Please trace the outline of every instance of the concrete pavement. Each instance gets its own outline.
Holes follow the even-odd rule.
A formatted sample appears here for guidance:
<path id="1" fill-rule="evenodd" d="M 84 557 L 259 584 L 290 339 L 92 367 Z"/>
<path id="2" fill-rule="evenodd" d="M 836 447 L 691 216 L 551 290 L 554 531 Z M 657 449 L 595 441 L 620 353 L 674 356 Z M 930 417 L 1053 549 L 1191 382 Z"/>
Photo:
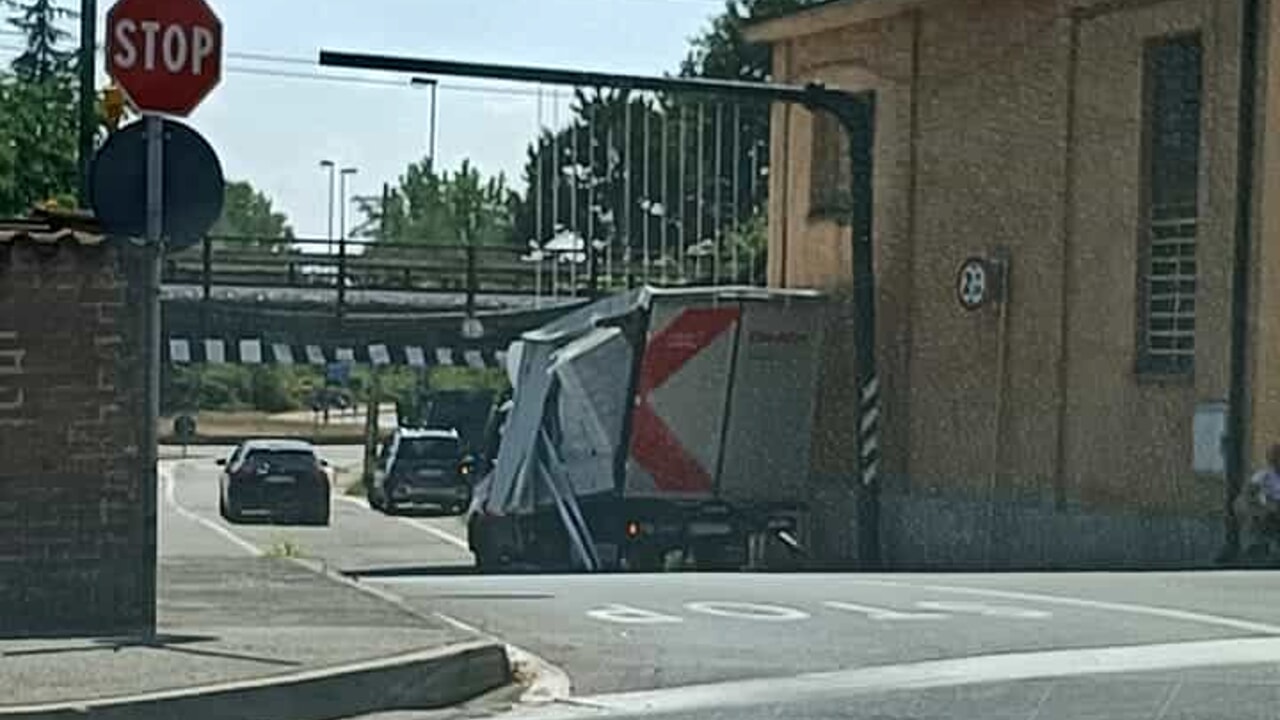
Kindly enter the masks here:
<path id="1" fill-rule="evenodd" d="M 52 717 L 59 703 L 105 703 L 90 716 L 165 717 L 179 711 L 199 717 L 243 717 L 244 702 L 250 702 L 255 717 L 307 718 L 349 715 L 378 708 L 429 707 L 463 700 L 507 682 L 509 667 L 505 648 L 458 626 L 388 600 L 303 559 L 301 550 L 312 544 L 336 555 L 344 543 L 339 539 L 313 540 L 337 532 L 358 539 L 364 531 L 358 519 L 347 525 L 356 505 L 335 502 L 336 528 L 305 528 L 319 534 L 295 539 L 294 528 L 251 527 L 244 537 L 216 517 L 216 477 L 211 455 L 163 465 L 160 503 L 159 634 L 153 638 L 110 638 L 9 641 L 0 643 L 0 717 Z M 386 546 L 415 546 L 434 537 L 405 523 L 387 522 L 394 533 L 382 539 Z M 367 560 L 380 558 L 382 545 L 356 542 L 349 556 Z M 198 705 L 201 698 L 217 697 L 215 704 Z"/>

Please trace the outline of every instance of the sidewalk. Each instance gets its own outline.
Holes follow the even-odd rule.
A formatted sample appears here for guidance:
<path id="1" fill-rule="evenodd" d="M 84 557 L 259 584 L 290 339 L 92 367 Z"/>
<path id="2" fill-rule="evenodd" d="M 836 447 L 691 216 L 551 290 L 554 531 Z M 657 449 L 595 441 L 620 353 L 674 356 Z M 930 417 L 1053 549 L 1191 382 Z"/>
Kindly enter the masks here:
<path id="1" fill-rule="evenodd" d="M 505 651 L 439 621 L 417 614 L 283 558 L 183 558 L 160 563 L 159 634 L 152 642 L 129 638 L 0 641 L 0 717 L 70 717 L 72 711 L 19 712 L 17 706 L 101 700 L 161 692 L 149 701 L 89 713 L 88 717 L 162 717 L 191 712 L 200 717 L 236 717 L 251 707 L 254 718 L 285 717 L 298 720 L 399 708 L 437 707 L 458 702 L 508 682 L 509 670 Z"/>

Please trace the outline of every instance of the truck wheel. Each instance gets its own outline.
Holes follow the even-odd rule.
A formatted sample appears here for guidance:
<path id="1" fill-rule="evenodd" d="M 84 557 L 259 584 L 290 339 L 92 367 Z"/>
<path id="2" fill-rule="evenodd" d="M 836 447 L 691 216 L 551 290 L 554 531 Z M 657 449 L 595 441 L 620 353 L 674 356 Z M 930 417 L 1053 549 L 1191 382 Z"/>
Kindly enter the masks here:
<path id="1" fill-rule="evenodd" d="M 663 555 L 654 548 L 639 546 L 628 549 L 624 559 L 626 571 L 635 572 L 653 573 L 664 571 Z"/>

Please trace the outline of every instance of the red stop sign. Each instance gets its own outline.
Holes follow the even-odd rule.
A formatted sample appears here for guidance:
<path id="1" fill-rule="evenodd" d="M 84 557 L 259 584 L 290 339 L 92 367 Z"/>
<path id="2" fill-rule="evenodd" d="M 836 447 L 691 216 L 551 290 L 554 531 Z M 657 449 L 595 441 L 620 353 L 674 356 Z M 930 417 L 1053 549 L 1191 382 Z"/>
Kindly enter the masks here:
<path id="1" fill-rule="evenodd" d="M 220 81 L 222 60 L 222 28 L 220 20 L 203 0 L 119 0 L 108 13 L 106 27 L 106 65 L 108 72 L 139 111 L 187 116 Z"/>

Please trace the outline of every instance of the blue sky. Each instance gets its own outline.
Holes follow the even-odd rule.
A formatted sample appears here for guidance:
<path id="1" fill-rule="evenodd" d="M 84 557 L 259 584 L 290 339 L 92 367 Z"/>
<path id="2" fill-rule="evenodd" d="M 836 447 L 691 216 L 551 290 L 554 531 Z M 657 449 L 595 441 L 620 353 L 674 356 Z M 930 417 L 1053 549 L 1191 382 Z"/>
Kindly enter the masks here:
<path id="1" fill-rule="evenodd" d="M 402 54 L 456 60 L 547 65 L 655 74 L 676 69 L 690 39 L 722 6 L 721 0 L 308 0 L 208 0 L 223 20 L 227 56 L 222 84 L 189 119 L 218 148 L 228 179 L 249 179 L 286 212 L 299 235 L 321 237 L 326 233 L 327 177 L 317 165 L 324 157 L 360 169 L 352 184 L 352 194 L 375 194 L 385 180 L 393 180 L 408 162 L 426 154 L 429 91 L 410 87 L 406 76 L 335 71 L 301 64 L 245 60 L 243 53 L 314 59 L 321 48 Z M 514 87 L 460 79 L 440 78 L 438 163 L 451 168 L 467 156 L 488 172 L 519 170 L 525 145 L 537 129 L 538 105 L 533 86 L 514 86 L 521 94 L 479 91 Z M 341 74 L 383 80 L 387 85 L 327 82 L 246 74 L 236 68 L 257 68 L 273 72 Z M 549 124 L 554 114 L 550 88 L 544 90 L 543 115 Z M 99 0 L 102 15 L 112 3 Z M 5 35 L 3 46 L 19 40 Z M 14 53 L 0 52 L 6 63 Z"/>

